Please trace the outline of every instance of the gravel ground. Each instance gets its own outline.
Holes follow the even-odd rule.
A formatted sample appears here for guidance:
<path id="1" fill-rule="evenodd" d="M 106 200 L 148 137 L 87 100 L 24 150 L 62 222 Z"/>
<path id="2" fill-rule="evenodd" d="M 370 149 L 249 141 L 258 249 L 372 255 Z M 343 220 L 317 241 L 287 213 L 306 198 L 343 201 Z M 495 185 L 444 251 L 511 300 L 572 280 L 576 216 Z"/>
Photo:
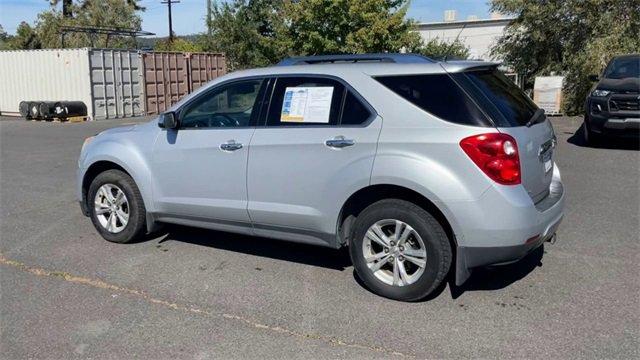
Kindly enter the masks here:
<path id="1" fill-rule="evenodd" d="M 183 227 L 169 227 L 167 234 L 135 244 L 119 245 L 103 241 L 80 211 L 74 195 L 76 161 L 84 138 L 108 128 L 142 120 L 138 119 L 67 124 L 32 122 L 3 118 L 0 122 L 0 352 L 3 358 L 163 358 L 472 358 L 640 358 L 640 219 L 640 155 L 637 144 L 614 141 L 601 148 L 585 147 L 580 139 L 579 118 L 553 117 L 558 140 L 557 159 L 567 190 L 567 210 L 555 243 L 511 266 L 478 270 L 462 288 L 447 287 L 433 300 L 417 303 L 400 303 L 375 296 L 356 282 L 347 252 Z"/>

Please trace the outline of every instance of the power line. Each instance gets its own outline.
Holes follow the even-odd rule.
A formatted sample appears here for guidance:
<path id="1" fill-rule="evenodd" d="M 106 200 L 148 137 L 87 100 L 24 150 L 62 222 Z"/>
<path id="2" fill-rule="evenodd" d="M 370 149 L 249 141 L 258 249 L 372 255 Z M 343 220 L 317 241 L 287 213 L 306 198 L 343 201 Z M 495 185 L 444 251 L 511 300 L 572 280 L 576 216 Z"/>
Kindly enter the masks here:
<path id="1" fill-rule="evenodd" d="M 168 8 L 168 15 L 169 35 L 169 42 L 172 42 L 174 36 L 172 28 L 172 4 L 180 3 L 180 1 L 176 0 L 167 0 L 160 2 L 163 4 L 167 4 Z"/>

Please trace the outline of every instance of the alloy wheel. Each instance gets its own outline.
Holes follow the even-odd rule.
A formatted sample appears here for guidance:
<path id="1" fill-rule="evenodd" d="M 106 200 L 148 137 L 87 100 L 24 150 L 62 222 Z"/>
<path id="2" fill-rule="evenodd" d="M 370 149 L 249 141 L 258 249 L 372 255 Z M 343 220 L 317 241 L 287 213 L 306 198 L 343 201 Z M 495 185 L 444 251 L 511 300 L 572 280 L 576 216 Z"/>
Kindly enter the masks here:
<path id="1" fill-rule="evenodd" d="M 96 193 L 94 201 L 94 210 L 98 221 L 103 228 L 112 233 L 118 233 L 124 230 L 129 221 L 130 207 L 125 193 L 117 186 L 113 184 L 105 184 L 100 187 Z"/>
<path id="2" fill-rule="evenodd" d="M 405 222 L 394 219 L 384 219 L 373 224 L 366 232 L 363 243 L 363 254 L 368 267 L 376 277 L 387 285 L 398 286 L 405 286 L 416 282 L 424 272 L 427 260 L 427 254 L 425 245 L 418 232 Z"/>

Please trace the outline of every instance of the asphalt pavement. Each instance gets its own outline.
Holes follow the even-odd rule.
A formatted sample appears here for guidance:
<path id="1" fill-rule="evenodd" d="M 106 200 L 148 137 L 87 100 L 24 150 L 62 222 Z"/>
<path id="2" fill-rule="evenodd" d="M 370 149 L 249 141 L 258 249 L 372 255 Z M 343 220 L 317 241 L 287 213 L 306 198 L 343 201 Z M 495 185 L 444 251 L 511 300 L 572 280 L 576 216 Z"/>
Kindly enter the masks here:
<path id="1" fill-rule="evenodd" d="M 0 357 L 8 359 L 130 358 L 157 359 L 266 358 L 640 358 L 640 155 L 637 144 L 613 141 L 599 148 L 586 147 L 580 139 L 580 118 L 554 117 L 553 121 L 559 143 L 556 153 L 567 193 L 567 210 L 555 244 L 550 244 L 516 264 L 476 271 L 465 285 L 457 289 L 447 285 L 434 299 L 416 303 L 395 302 L 370 293 L 356 281 L 347 252 L 265 239 L 183 227 L 167 227 L 167 232 L 135 244 L 119 245 L 104 241 L 80 211 L 74 195 L 77 160 L 83 139 L 104 129 L 144 120 L 130 119 L 80 123 L 29 122 L 1 117 L 0 121 Z"/>

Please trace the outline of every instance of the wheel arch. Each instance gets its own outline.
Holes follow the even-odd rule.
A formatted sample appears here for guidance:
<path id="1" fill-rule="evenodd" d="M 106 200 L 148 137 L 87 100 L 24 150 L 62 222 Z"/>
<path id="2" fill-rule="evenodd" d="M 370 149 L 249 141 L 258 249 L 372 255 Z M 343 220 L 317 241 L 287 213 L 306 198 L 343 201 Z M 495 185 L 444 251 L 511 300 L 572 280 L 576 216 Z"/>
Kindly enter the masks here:
<path id="1" fill-rule="evenodd" d="M 394 198 L 404 200 L 416 204 L 432 215 L 444 229 L 452 251 L 452 263 L 449 271 L 452 273 L 455 278 L 456 283 L 461 283 L 469 277 L 470 273 L 462 260 L 458 258 L 458 246 L 459 242 L 454 229 L 455 223 L 451 215 L 447 216 L 444 210 L 433 201 L 419 192 L 415 190 L 402 186 L 390 184 L 375 184 L 362 188 L 351 195 L 345 202 L 339 214 L 338 221 L 336 227 L 336 240 L 338 244 L 344 245 L 348 245 L 352 234 L 353 228 L 357 215 L 369 205 L 375 202 L 383 199 Z"/>
<path id="2" fill-rule="evenodd" d="M 104 160 L 100 160 L 91 164 L 84 173 L 82 180 L 81 187 L 82 194 L 83 212 L 88 216 L 88 204 L 87 199 L 88 191 L 92 181 L 96 178 L 99 174 L 109 170 L 119 170 L 125 173 L 130 176 L 132 175 L 124 168 L 118 164 L 112 161 Z"/>
<path id="3" fill-rule="evenodd" d="M 368 206 L 373 203 L 380 200 L 392 198 L 404 200 L 415 204 L 426 210 L 438 221 L 445 231 L 450 242 L 453 251 L 458 247 L 455 232 L 450 218 L 446 216 L 444 211 L 433 201 L 415 190 L 402 186 L 391 184 L 375 184 L 360 189 L 354 193 L 346 200 L 341 209 L 339 214 L 336 233 L 340 244 L 347 245 L 350 241 L 351 234 L 353 223 L 358 214 Z"/>
<path id="4" fill-rule="evenodd" d="M 146 217 L 147 230 L 150 232 L 156 228 L 156 223 L 150 210 L 153 205 L 150 194 L 148 193 L 150 184 L 145 183 L 141 183 L 141 176 L 126 165 L 114 158 L 98 158 L 92 161 L 83 174 L 80 186 L 81 196 L 81 204 L 82 210 L 85 215 L 89 215 L 88 199 L 87 199 L 89 187 L 90 187 L 91 183 L 99 174 L 109 170 L 118 170 L 123 172 L 132 178 L 140 191 L 146 210 L 147 210 Z"/>

